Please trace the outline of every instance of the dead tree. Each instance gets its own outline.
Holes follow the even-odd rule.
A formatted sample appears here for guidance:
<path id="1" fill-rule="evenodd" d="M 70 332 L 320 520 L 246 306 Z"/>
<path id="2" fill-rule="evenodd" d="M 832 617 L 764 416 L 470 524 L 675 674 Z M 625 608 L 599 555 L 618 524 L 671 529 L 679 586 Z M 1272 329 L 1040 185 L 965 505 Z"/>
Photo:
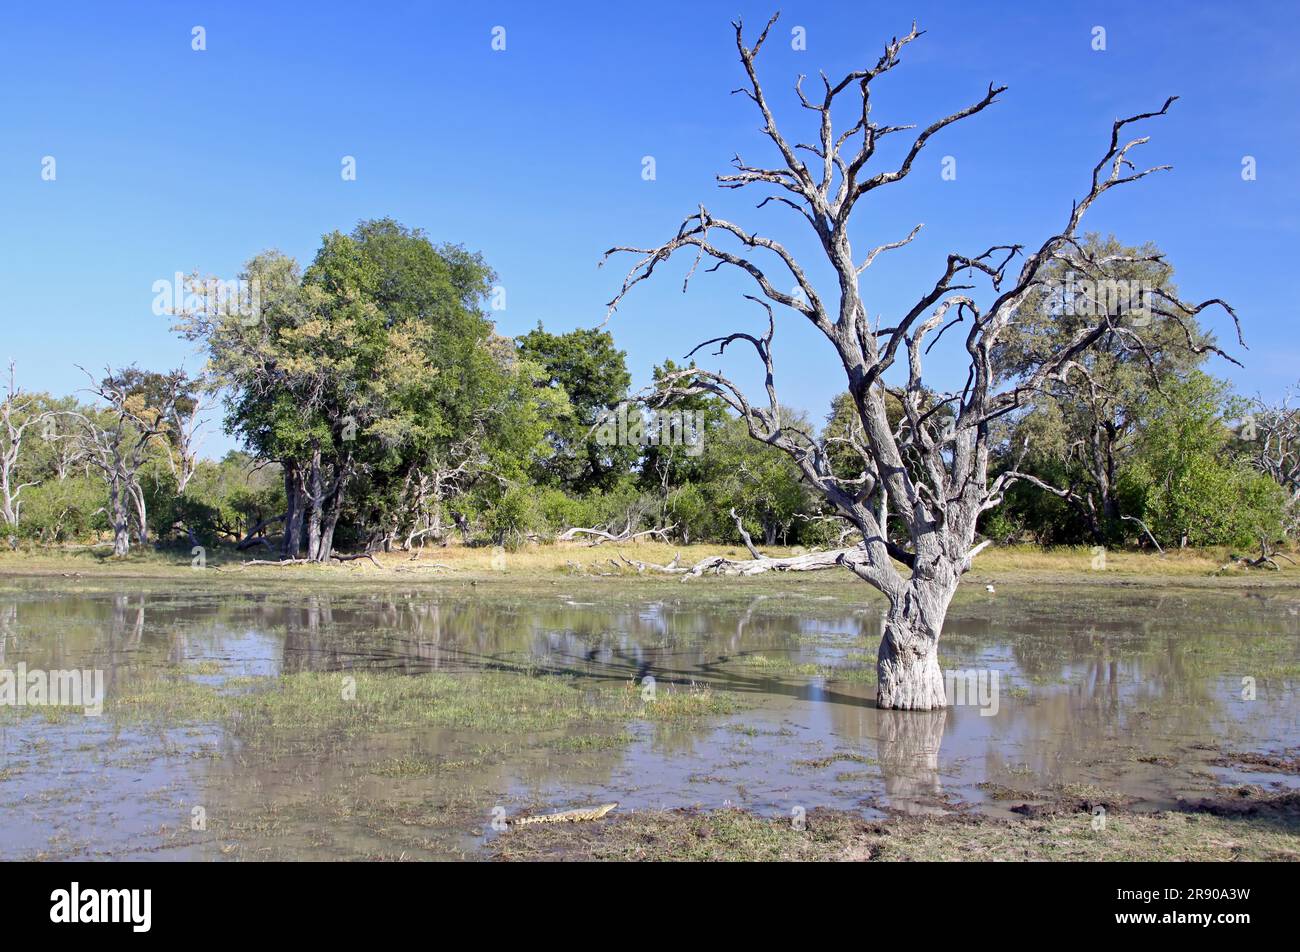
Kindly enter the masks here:
<path id="1" fill-rule="evenodd" d="M 483 430 L 476 421 L 474 433 L 451 446 L 445 455 L 433 454 L 411 468 L 405 479 L 401 503 L 395 515 L 391 537 L 395 539 L 404 519 L 410 522 L 401 548 L 410 552 L 418 540 L 421 552 L 428 537 L 445 546 L 443 517 L 447 502 L 464 492 L 475 480 L 490 474 L 490 463 L 482 448 Z"/>
<path id="2" fill-rule="evenodd" d="M 633 521 L 629 518 L 624 528 L 618 533 L 599 528 L 573 527 L 556 536 L 556 542 L 575 542 L 580 535 L 589 537 L 589 545 L 594 547 L 607 542 L 633 542 L 644 537 L 657 537 L 662 541 L 668 541 L 668 536 L 677 528 L 676 524 L 660 528 L 654 528 L 634 532 Z"/>
<path id="3" fill-rule="evenodd" d="M 212 392 L 209 382 L 201 377 L 191 380 L 179 369 L 165 376 L 160 375 L 166 388 L 160 401 L 166 413 L 164 420 L 168 447 L 167 462 L 176 480 L 176 492 L 183 496 L 197 468 L 199 448 L 205 436 L 203 429 L 206 423 L 203 415 L 209 408 Z"/>
<path id="4" fill-rule="evenodd" d="M 871 117 L 871 83 L 897 66 L 901 50 L 921 35 L 917 28 L 889 43 L 874 66 L 850 72 L 837 82 L 822 75 L 822 90 L 811 100 L 797 81 L 795 94 L 819 125 L 815 143 L 797 143 L 780 130 L 759 78 L 755 62 L 777 16 L 773 16 L 752 46 L 747 47 L 740 22 L 734 23 L 736 47 L 748 81 L 741 91 L 756 108 L 781 160 L 772 167 L 749 165 L 737 155 L 732 173 L 717 176 L 722 188 L 772 188 L 758 208 L 773 203 L 793 210 L 810 228 L 836 280 L 823 292 L 785 244 L 711 214 L 702 204 L 665 243 L 650 247 L 614 247 L 604 257 L 628 252 L 639 256 L 608 306 L 611 315 L 627 293 L 680 250 L 695 256 L 685 283 L 706 260 L 710 271 L 731 267 L 752 280 L 757 295 L 746 295 L 767 309 L 768 330 L 761 336 L 740 332 L 713 339 L 718 354 L 737 341 L 753 347 L 765 371 L 766 407 L 751 401 L 735 383 L 716 372 L 690 368 L 663 376 L 652 399 L 660 402 L 698 393 L 718 395 L 746 421 L 750 435 L 791 455 L 807 481 L 864 539 L 852 555 L 836 559 L 887 597 L 888 611 L 878 655 L 879 707 L 926 710 L 946 704 L 937 648 L 945 616 L 961 577 L 988 542 L 974 543 L 979 514 L 996 506 L 1019 472 L 990 473 L 992 422 L 1021 408 L 1029 396 L 1082 370 L 1077 358 L 1108 334 L 1124 335 L 1140 347 L 1138 331 L 1106 312 L 1083 324 L 1071 339 L 1019 377 L 999 386 L 990 352 L 1028 294 L 1045 284 L 1054 261 L 1092 277 L 1109 262 L 1085 255 L 1076 236 L 1083 215 L 1103 193 L 1169 166 L 1136 170 L 1128 156 L 1146 137 L 1123 141 L 1125 127 L 1166 113 L 1175 96 L 1158 110 L 1117 120 L 1086 192 L 1075 201 L 1062 229 L 1035 248 L 998 244 L 974 255 L 950 254 L 936 281 L 886 327 L 871 325 L 859 280 L 880 254 L 906 246 L 922 227 L 856 257 L 850 242 L 850 218 L 864 196 L 907 178 L 926 143 L 944 128 L 988 108 L 1006 88 L 991 85 L 978 100 L 926 126 L 912 141 L 899 166 L 872 173 L 867 170 L 880 140 L 915 127 L 877 124 Z M 785 421 L 777 394 L 772 348 L 774 304 L 799 313 L 824 335 L 839 358 L 869 454 L 862 477 L 844 481 L 834 474 L 824 442 Z M 954 392 L 936 392 L 922 386 L 922 359 L 950 327 L 966 324 L 964 345 L 970 364 L 964 385 Z M 1157 291 L 1152 311 L 1184 327 L 1189 348 L 1223 352 L 1193 336 L 1190 319 L 1214 303 L 1235 314 L 1218 299 L 1191 306 Z M 887 419 L 885 373 L 903 357 L 907 381 L 888 391 L 902 403 L 904 414 L 897 428 Z M 885 521 L 871 503 L 886 498 L 890 525 L 906 527 L 906 538 L 890 539 Z M 851 101 L 849 124 L 837 131 L 831 112 L 842 97 Z M 985 305 L 976 301 L 970 275 L 992 285 Z M 1022 256 L 1019 272 L 1007 271 Z"/>
<path id="5" fill-rule="evenodd" d="M 89 391 L 104 401 L 106 407 L 99 412 L 61 412 L 79 425 L 73 437 L 84 460 L 99 472 L 105 483 L 109 497 L 108 516 L 114 535 L 114 555 L 120 557 L 129 553 L 131 523 L 135 522 L 139 544 L 146 545 L 149 540 L 145 495 L 139 479 L 140 472 L 153 445 L 165 436 L 169 406 L 152 407 L 133 389 L 131 371 L 115 373 L 107 367 L 105 379 L 95 384 L 93 375 L 81 368 L 92 381 Z"/>
<path id="6" fill-rule="evenodd" d="M 24 395 L 16 383 L 15 363 L 10 360 L 7 387 L 4 399 L 0 403 L 0 516 L 10 534 L 16 530 L 20 516 L 22 491 L 37 485 L 37 481 L 19 482 L 19 464 L 23 440 L 28 428 L 43 425 L 49 414 L 32 410 L 38 405 L 35 400 Z"/>
<path id="7" fill-rule="evenodd" d="M 1274 479 L 1288 494 L 1289 505 L 1294 518 L 1300 507 L 1300 385 L 1288 389 L 1279 403 L 1271 404 L 1259 397 L 1250 403 L 1250 411 L 1240 428 L 1241 435 L 1251 446 L 1251 460 L 1259 470 Z"/>

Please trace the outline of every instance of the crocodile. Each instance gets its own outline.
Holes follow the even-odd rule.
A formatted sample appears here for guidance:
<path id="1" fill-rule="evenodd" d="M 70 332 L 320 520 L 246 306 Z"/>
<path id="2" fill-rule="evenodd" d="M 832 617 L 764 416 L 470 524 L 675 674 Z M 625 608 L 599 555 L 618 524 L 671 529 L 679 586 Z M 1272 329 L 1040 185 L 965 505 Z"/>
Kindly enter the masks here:
<path id="1" fill-rule="evenodd" d="M 542 823 L 575 822 L 592 821 L 600 819 L 618 806 L 616 802 L 601 805 L 593 808 L 569 810 L 550 814 L 514 817 L 506 821 L 512 826 L 518 826 Z"/>

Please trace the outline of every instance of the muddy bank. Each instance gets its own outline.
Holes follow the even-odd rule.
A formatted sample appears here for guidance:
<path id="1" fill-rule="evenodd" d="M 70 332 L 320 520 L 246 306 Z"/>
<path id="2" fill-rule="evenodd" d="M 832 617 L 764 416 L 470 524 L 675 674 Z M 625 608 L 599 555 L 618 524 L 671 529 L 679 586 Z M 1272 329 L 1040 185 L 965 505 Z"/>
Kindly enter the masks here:
<path id="1" fill-rule="evenodd" d="M 1017 821 L 964 812 L 925 817 L 899 815 L 873 822 L 850 812 L 820 808 L 792 818 L 765 818 L 743 809 L 648 811 L 618 815 L 592 823 L 520 827 L 497 837 L 490 846 L 490 856 L 497 861 L 1062 861 L 1300 861 L 1300 792 L 1270 793 L 1257 787 L 1243 787 L 1181 805 L 1178 810 L 1143 813 L 1115 804 L 1103 815 L 1091 801 L 1058 802 L 1049 810 Z"/>

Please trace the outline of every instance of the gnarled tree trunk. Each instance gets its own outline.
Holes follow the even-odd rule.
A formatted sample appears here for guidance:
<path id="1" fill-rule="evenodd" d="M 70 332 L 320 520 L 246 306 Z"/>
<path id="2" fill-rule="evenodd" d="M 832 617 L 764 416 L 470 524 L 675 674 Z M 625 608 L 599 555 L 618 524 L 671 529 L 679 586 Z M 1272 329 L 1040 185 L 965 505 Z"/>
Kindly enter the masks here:
<path id="1" fill-rule="evenodd" d="M 901 598 L 894 599 L 886 617 L 878 654 L 878 707 L 905 710 L 931 710 L 946 707 L 944 679 L 938 660 L 938 644 L 947 608 L 956 589 L 955 573 L 951 581 L 913 579 Z"/>

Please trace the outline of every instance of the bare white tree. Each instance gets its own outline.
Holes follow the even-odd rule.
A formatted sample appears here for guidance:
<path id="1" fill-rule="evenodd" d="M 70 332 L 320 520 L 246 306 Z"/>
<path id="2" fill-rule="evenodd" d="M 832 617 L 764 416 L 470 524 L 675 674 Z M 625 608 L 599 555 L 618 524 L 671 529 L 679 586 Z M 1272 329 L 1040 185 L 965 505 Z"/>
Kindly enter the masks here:
<path id="1" fill-rule="evenodd" d="M 11 534 L 18 524 L 21 510 L 20 494 L 26 489 L 38 484 L 34 481 L 18 483 L 18 468 L 24 436 L 29 427 L 41 426 L 48 414 L 28 412 L 37 405 L 33 398 L 25 396 L 17 385 L 15 362 L 9 361 L 8 378 L 4 401 L 0 403 L 0 441 L 0 491 L 0 515 Z"/>
<path id="2" fill-rule="evenodd" d="M 773 16 L 751 47 L 746 45 L 741 23 L 734 23 L 737 50 L 748 80 L 739 91 L 753 103 L 781 160 L 773 167 L 752 166 L 736 156 L 733 173 L 717 176 L 722 188 L 757 187 L 774 190 L 757 207 L 772 203 L 792 209 L 809 226 L 836 281 L 823 292 L 785 244 L 713 215 L 703 206 L 684 220 L 672 238 L 654 247 L 614 247 L 604 257 L 628 252 L 639 256 L 608 306 L 611 315 L 628 292 L 678 251 L 691 248 L 694 256 L 685 284 L 706 259 L 711 271 L 727 266 L 747 275 L 770 319 L 766 335 L 736 333 L 713 339 L 720 352 L 740 341 L 754 348 L 765 372 L 766 406 L 756 404 L 722 374 L 693 368 L 663 376 L 656 391 L 659 402 L 706 392 L 720 397 L 745 419 L 751 436 L 790 454 L 806 479 L 863 538 L 861 545 L 838 553 L 835 559 L 884 594 L 889 608 L 878 656 L 879 707 L 924 710 L 945 707 L 944 683 L 936 652 L 946 613 L 961 577 L 988 542 L 975 543 L 977 519 L 998 503 L 1019 472 L 990 473 L 991 425 L 1048 384 L 1087 372 L 1077 358 L 1108 334 L 1122 335 L 1141 348 L 1140 332 L 1104 309 L 1052 354 L 1016 380 L 999 387 L 990 353 L 1026 296 L 1046 283 L 1049 264 L 1061 261 L 1083 276 L 1099 275 L 1109 261 L 1087 255 L 1076 237 L 1082 217 L 1103 193 L 1169 166 L 1136 170 L 1128 156 L 1146 137 L 1123 141 L 1125 128 L 1165 113 L 1176 97 L 1157 110 L 1115 121 L 1107 150 L 1093 170 L 1090 187 L 1073 205 L 1062 229 L 1028 252 L 1021 245 L 995 245 L 976 255 L 950 254 L 936 281 L 888 327 L 871 326 L 858 281 L 879 255 L 910 243 L 922 226 L 857 258 L 850 243 L 850 219 L 859 202 L 871 192 L 907 178 L 926 143 L 941 130 L 990 106 L 1006 88 L 991 85 L 977 101 L 930 124 L 914 137 L 900 164 L 871 174 L 867 169 L 881 140 L 915 127 L 877 124 L 871 117 L 871 83 L 898 64 L 901 50 L 922 35 L 917 28 L 889 43 L 874 66 L 850 72 L 835 83 L 822 74 L 822 92 L 812 100 L 796 82 L 798 101 L 818 122 L 816 142 L 795 144 L 780 130 L 757 73 L 756 60 L 777 16 Z M 772 348 L 774 303 L 803 315 L 831 343 L 845 373 L 867 451 L 863 475 L 851 480 L 836 478 L 824 442 L 788 423 L 777 396 Z M 969 370 L 960 391 L 935 393 L 922 386 L 923 357 L 950 327 L 965 323 Z M 1184 327 L 1189 348 L 1223 352 L 1194 336 L 1190 319 L 1213 304 L 1233 310 L 1217 299 L 1192 306 L 1158 291 L 1151 311 Z M 959 281 L 972 274 L 990 283 L 992 300 L 983 308 L 968 292 L 977 286 Z M 893 540 L 872 500 L 883 503 L 908 536 Z M 849 124 L 837 131 L 831 112 L 842 98 L 851 101 Z M 905 384 L 890 388 L 883 376 L 904 356 Z M 896 426 L 887 416 L 887 391 L 901 402 L 903 418 Z M 1021 256 L 1024 262 L 1012 278 L 1007 269 Z"/>
<path id="3" fill-rule="evenodd" d="M 1249 403 L 1249 415 L 1238 430 L 1252 447 L 1252 461 L 1257 468 L 1272 478 L 1287 491 L 1292 512 L 1300 507 L 1300 385 L 1289 388 L 1278 402 L 1272 404 L 1258 397 Z"/>
<path id="4" fill-rule="evenodd" d="M 162 379 L 173 389 L 170 395 L 164 398 L 165 413 L 164 422 L 169 449 L 167 460 L 177 484 L 177 493 L 183 495 L 197 468 L 199 448 L 206 436 L 204 429 L 208 421 L 203 415 L 211 408 L 213 394 L 206 380 L 201 377 L 189 381 L 179 370 Z"/>
<path id="5" fill-rule="evenodd" d="M 410 470 L 405 478 L 402 496 L 403 505 L 395 515 L 392 535 L 395 539 L 403 519 L 409 520 L 401 548 L 409 552 L 418 540 L 420 553 L 429 536 L 439 543 L 445 542 L 443 519 L 447 502 L 458 494 L 489 466 L 480 444 L 481 434 L 476 427 L 475 432 L 450 446 L 445 454 L 433 454 Z"/>

